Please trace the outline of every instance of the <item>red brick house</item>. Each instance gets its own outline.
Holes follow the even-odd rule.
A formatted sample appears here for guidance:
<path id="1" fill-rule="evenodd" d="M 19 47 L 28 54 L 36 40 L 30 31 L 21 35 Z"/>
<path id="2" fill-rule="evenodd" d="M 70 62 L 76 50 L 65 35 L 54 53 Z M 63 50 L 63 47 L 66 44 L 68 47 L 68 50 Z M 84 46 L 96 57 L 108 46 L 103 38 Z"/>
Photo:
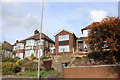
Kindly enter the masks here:
<path id="1" fill-rule="evenodd" d="M 57 54 L 62 53 L 64 52 L 65 53 L 72 53 L 73 51 L 73 47 L 75 50 L 76 46 L 76 39 L 77 39 L 74 33 L 70 31 L 63 29 L 59 31 L 55 36 L 55 46 L 56 54 L 59 53 Z"/>

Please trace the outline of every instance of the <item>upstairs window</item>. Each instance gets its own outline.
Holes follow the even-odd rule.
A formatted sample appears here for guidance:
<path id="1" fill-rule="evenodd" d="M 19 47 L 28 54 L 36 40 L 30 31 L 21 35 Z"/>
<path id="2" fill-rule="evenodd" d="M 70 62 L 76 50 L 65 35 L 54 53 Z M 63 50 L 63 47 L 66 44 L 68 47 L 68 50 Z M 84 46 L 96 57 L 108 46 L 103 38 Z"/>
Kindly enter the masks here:
<path id="1" fill-rule="evenodd" d="M 69 45 L 69 40 L 65 41 L 59 41 L 59 45 Z"/>
<path id="2" fill-rule="evenodd" d="M 26 46 L 35 46 L 35 40 L 26 40 Z"/>
<path id="3" fill-rule="evenodd" d="M 69 35 L 63 35 L 59 36 L 59 41 L 62 41 L 69 40 Z"/>

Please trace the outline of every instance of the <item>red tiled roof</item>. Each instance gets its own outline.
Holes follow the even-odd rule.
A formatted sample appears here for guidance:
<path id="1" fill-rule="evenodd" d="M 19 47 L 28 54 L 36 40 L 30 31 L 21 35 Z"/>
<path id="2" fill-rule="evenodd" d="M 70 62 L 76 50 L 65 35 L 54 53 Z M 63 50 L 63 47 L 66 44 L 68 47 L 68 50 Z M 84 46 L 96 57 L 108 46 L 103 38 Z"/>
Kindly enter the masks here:
<path id="1" fill-rule="evenodd" d="M 38 33 L 34 35 L 30 37 L 29 37 L 26 39 L 25 40 L 33 39 L 38 40 L 36 39 L 40 39 L 40 33 Z M 47 36 L 43 33 L 42 32 L 41 38 L 44 39 L 48 40 L 49 41 L 54 43 L 54 41 Z"/>
<path id="2" fill-rule="evenodd" d="M 81 31 L 85 30 L 90 29 L 91 24 L 89 25 L 81 29 Z M 93 22 L 92 24 L 95 23 L 101 23 L 99 22 Z"/>
<path id="3" fill-rule="evenodd" d="M 25 43 L 25 40 L 22 40 L 17 43 Z"/>

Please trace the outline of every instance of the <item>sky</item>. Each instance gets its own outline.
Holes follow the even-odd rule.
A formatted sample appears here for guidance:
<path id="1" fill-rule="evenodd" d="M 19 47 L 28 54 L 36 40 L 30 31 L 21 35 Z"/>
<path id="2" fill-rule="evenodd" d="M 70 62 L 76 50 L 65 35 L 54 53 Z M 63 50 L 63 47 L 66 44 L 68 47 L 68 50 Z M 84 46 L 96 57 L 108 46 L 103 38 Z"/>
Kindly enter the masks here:
<path id="1" fill-rule="evenodd" d="M 82 36 L 82 34 L 81 29 L 87 26 L 93 22 L 98 22 L 102 20 L 104 18 L 108 16 L 118 16 L 118 2 L 110 2 L 107 0 L 105 1 L 107 2 L 98 2 L 94 1 L 90 2 L 76 2 L 72 2 L 68 1 L 64 2 L 53 2 L 55 1 L 49 2 L 45 2 L 44 12 L 43 23 L 43 32 L 47 35 L 52 39 L 54 40 L 54 35 L 61 29 L 66 29 L 74 33 L 78 37 Z M 0 16 L 0 37 L 1 35 L 0 41 L 7 41 L 11 43 L 12 44 L 14 44 L 16 40 L 21 40 L 31 36 L 34 34 L 34 30 L 38 30 L 40 29 L 41 11 L 41 2 L 37 1 L 39 2 L 18 2 L 11 1 L 13 2 L 8 2 L 11 0 L 5 0 L 5 2 L 1 2 L 0 5 L 0 11 L 1 9 Z"/>

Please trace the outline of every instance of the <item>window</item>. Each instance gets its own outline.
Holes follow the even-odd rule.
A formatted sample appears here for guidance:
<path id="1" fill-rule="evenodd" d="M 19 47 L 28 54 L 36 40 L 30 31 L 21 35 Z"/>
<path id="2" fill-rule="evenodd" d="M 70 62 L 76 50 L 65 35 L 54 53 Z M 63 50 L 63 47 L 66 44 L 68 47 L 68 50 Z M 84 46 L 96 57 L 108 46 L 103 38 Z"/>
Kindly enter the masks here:
<path id="1" fill-rule="evenodd" d="M 35 40 L 26 40 L 26 46 L 34 46 L 35 44 Z"/>
<path id="2" fill-rule="evenodd" d="M 20 53 L 16 53 L 16 57 L 19 57 L 20 59 Z"/>
<path id="3" fill-rule="evenodd" d="M 26 56 L 26 57 L 30 57 L 32 53 L 33 54 L 34 54 L 34 50 L 28 50 L 25 52 Z"/>
<path id="4" fill-rule="evenodd" d="M 16 53 L 16 57 L 18 57 L 22 59 L 23 59 L 23 53 Z"/>
<path id="5" fill-rule="evenodd" d="M 59 36 L 59 41 L 69 40 L 69 35 L 61 35 L 63 36 Z"/>
<path id="6" fill-rule="evenodd" d="M 59 41 L 59 45 L 68 45 L 69 44 L 69 40 L 65 41 Z"/>
<path id="7" fill-rule="evenodd" d="M 42 38 L 41 40 L 41 45 L 45 44 L 44 43 L 44 40 Z M 38 40 L 39 44 L 40 46 L 40 40 Z"/>
<path id="8" fill-rule="evenodd" d="M 59 46 L 59 52 L 63 52 L 64 49 L 64 52 L 69 52 L 69 46 Z"/>

